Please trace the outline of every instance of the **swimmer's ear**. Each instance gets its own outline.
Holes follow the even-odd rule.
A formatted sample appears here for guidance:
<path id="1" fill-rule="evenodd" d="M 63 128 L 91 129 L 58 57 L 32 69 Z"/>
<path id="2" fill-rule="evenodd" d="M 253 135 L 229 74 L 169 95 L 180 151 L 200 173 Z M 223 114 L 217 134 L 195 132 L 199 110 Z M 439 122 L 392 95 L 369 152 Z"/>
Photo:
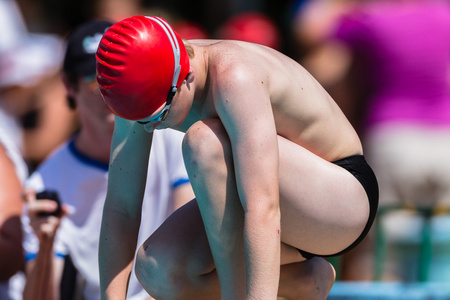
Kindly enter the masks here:
<path id="1" fill-rule="evenodd" d="M 190 65 L 190 68 L 185 80 L 186 80 L 186 83 L 189 84 L 193 82 L 195 78 L 195 74 L 194 70 Z"/>

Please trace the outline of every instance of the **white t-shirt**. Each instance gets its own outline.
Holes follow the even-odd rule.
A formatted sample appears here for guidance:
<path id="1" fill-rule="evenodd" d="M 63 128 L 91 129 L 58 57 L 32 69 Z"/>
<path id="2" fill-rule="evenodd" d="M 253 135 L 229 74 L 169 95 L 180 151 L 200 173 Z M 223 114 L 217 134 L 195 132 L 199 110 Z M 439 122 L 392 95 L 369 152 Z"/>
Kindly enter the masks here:
<path id="1" fill-rule="evenodd" d="M 78 152 L 72 141 L 60 148 L 41 164 L 37 170 L 30 176 L 27 185 L 38 191 L 45 189 L 57 190 L 62 203 L 72 206 L 74 211 L 69 215 L 63 218 L 57 234 L 54 249 L 57 256 L 70 255 L 83 281 L 83 295 L 86 300 L 100 299 L 98 257 L 99 238 L 103 207 L 106 195 L 107 187 L 108 165 L 93 160 Z M 168 217 L 172 210 L 172 191 L 179 185 L 189 182 L 183 160 L 181 146 L 183 134 L 172 129 L 154 131 L 152 147 L 149 164 L 146 191 L 143 203 L 142 218 L 138 242 L 139 247 L 158 226 Z M 149 296 L 143 289 L 137 280 L 133 272 L 130 280 L 127 299 L 145 299 Z M 38 252 L 38 239 L 32 234 L 26 234 L 25 247 L 27 259 L 31 259 Z"/>

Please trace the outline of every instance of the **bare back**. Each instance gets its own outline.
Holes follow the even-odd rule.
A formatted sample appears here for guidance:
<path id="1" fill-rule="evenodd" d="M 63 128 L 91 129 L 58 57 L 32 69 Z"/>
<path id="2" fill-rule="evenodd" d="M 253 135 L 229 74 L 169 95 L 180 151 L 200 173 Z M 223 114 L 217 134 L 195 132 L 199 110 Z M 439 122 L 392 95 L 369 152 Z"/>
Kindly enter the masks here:
<path id="1" fill-rule="evenodd" d="M 205 47 L 208 54 L 208 63 L 211 70 L 216 69 L 215 76 L 211 76 L 209 96 L 206 101 L 211 101 L 209 107 L 213 107 L 212 103 L 215 96 L 213 90 L 214 84 L 221 85 L 225 83 L 233 84 L 233 80 L 239 81 L 239 76 L 233 77 L 221 75 L 227 73 L 220 71 L 228 68 L 245 69 L 250 72 L 255 81 L 260 87 L 267 90 L 271 103 L 278 135 L 282 136 L 298 144 L 328 161 L 332 161 L 348 156 L 362 153 L 362 147 L 355 131 L 338 106 L 323 88 L 305 69 L 292 59 L 270 48 L 249 43 L 234 41 L 212 41 L 196 40 L 191 42 L 193 46 Z M 216 117 L 213 108 L 207 113 L 207 117 Z"/>

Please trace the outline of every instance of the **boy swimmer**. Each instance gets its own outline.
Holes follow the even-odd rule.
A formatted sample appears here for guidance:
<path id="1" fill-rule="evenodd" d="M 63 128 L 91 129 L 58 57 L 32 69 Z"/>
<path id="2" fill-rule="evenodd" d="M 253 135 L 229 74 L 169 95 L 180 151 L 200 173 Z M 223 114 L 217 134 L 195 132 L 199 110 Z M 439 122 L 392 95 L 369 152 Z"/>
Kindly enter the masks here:
<path id="1" fill-rule="evenodd" d="M 183 155 L 196 198 L 172 214 L 164 223 L 141 247 L 136 258 L 136 275 L 150 294 L 157 299 L 276 299 L 277 295 L 293 299 L 325 299 L 334 281 L 334 270 L 321 256 L 342 254 L 356 245 L 370 229 L 377 208 L 378 192 L 376 178 L 364 159 L 360 140 L 341 110 L 314 78 L 300 65 L 286 56 L 270 48 L 245 42 L 218 40 L 200 40 L 182 41 L 163 18 L 135 16 L 116 23 L 104 34 L 97 52 L 97 78 L 104 100 L 116 116 L 111 152 L 108 192 L 103 215 L 100 243 L 100 265 L 101 287 L 104 299 L 124 299 L 128 279 L 132 266 L 146 176 L 159 176 L 147 173 L 146 169 L 154 129 L 173 128 L 186 133 L 183 144 Z"/>

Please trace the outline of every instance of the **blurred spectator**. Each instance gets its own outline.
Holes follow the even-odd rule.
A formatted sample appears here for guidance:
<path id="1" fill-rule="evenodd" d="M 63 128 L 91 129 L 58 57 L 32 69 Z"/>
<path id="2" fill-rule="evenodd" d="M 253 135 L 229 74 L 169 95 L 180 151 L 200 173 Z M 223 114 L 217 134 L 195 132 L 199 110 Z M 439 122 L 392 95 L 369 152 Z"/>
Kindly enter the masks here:
<path id="1" fill-rule="evenodd" d="M 48 34 L 31 34 L 27 30 L 15 1 L 0 0 L 0 15 L 6 15 L 0 22 L 3 27 L 7 28 L 6 33 L 0 37 L 0 110 L 0 123 L 23 153 L 23 157 L 32 169 L 39 163 L 58 145 L 76 130 L 75 113 L 66 106 L 64 95 L 64 87 L 58 79 L 57 74 L 62 58 L 63 43 L 59 37 Z"/>
<path id="2" fill-rule="evenodd" d="M 314 61 L 317 68 L 309 67 L 319 80 L 324 79 L 320 75 L 339 68 L 333 81 L 351 88 L 343 97 L 335 97 L 342 107 L 353 109 L 346 113 L 362 135 L 367 159 L 377 175 L 380 187 L 380 207 L 392 204 L 402 204 L 433 207 L 448 207 L 450 203 L 450 90 L 450 5 L 448 1 L 431 0 L 364 1 L 358 4 L 353 3 L 342 9 L 336 9 L 333 18 L 328 19 L 313 44 L 317 60 L 304 59 L 310 63 Z M 346 264 L 346 280 L 371 279 L 372 269 L 371 264 L 373 257 L 367 245 L 360 245 Z M 411 234 L 411 214 L 390 214 L 384 223 L 392 243 Z M 384 280 L 409 280 L 412 271 L 405 271 L 408 264 L 398 264 L 399 259 L 391 259 L 386 265 Z M 330 7 L 339 4 L 323 0 L 316 3 L 330 2 Z M 337 68 L 334 62 L 342 65 Z M 317 1 L 310 1 L 311 6 Z M 314 37 L 314 33 L 306 36 Z"/>
<path id="3" fill-rule="evenodd" d="M 22 159 L 18 150 L 12 142 L 8 138 L 4 131 L 0 129 L 0 191 L 0 289 L 0 299 L 5 300 L 17 300 L 22 299 L 21 295 L 24 279 L 23 275 L 20 271 L 23 267 L 24 259 L 24 255 L 22 247 L 22 228 L 20 218 L 22 211 L 22 185 L 27 176 L 27 169 L 25 164 Z"/>
<path id="4" fill-rule="evenodd" d="M 24 295 L 24 299 L 67 299 L 59 294 L 67 292 L 59 289 L 63 275 L 64 257 L 70 257 L 78 273 L 82 298 L 86 300 L 100 299 L 98 262 L 98 247 L 102 210 L 106 195 L 111 140 L 114 127 L 114 116 L 104 102 L 100 94 L 95 77 L 96 67 L 95 53 L 100 39 L 105 31 L 112 23 L 105 21 L 91 21 L 80 26 L 69 36 L 63 71 L 63 79 L 67 89 L 68 100 L 71 107 L 77 107 L 81 127 L 78 133 L 43 162 L 29 178 L 27 186 L 35 191 L 56 190 L 63 205 L 63 215 L 40 217 L 37 213 L 55 211 L 51 201 L 35 201 L 33 193 L 28 193 L 29 209 L 29 222 L 36 236 L 29 234 L 25 242 L 27 254 L 27 281 Z M 147 181 L 143 207 L 143 217 L 138 243 L 142 243 L 164 220 L 173 211 L 194 197 L 185 169 L 181 152 L 182 133 L 171 130 L 162 130 L 155 133 L 153 142 L 154 148 L 150 156 L 151 167 Z M 148 295 L 138 282 L 133 272 L 130 278 L 128 292 L 129 300 L 149 299 Z"/>
<path id="5" fill-rule="evenodd" d="M 108 19 L 114 21 L 112 22 L 117 22 L 128 17 L 139 14 L 139 12 L 142 8 L 142 0 L 129 0 L 125 1 L 121 0 L 97 0 L 95 5 L 96 7 L 96 17 L 102 19 Z"/>
<path id="6" fill-rule="evenodd" d="M 5 101 L 2 100 L 3 96 L 2 96 L 4 88 L 2 86 L 8 87 L 7 81 L 9 73 L 2 72 L 3 67 L 1 65 L 9 63 L 9 59 L 3 59 L 3 54 L 8 52 L 12 53 L 12 50 L 24 40 L 27 35 L 27 30 L 19 9 L 15 1 L 0 0 L 0 25 L 3 29 L 0 37 L 0 72 L 3 76 L 0 75 L 0 126 L 19 149 L 22 150 L 23 143 L 22 138 L 22 132 L 20 128 L 18 120 L 13 117 L 10 113 L 5 110 Z"/>
<path id="7" fill-rule="evenodd" d="M 281 37 L 277 26 L 270 18 L 263 14 L 258 12 L 246 12 L 244 13 L 236 14 L 227 20 L 219 29 L 217 33 L 217 38 L 222 39 L 246 41 L 263 45 L 279 50 Z"/>
<path id="8" fill-rule="evenodd" d="M 314 49 L 317 46 L 322 45 L 324 40 L 327 39 L 335 28 L 337 20 L 344 14 L 351 10 L 356 3 L 364 0 L 297 0 L 295 7 L 295 11 L 292 22 L 292 33 L 294 37 L 305 49 L 310 50 Z"/>
<path id="9" fill-rule="evenodd" d="M 292 37 L 291 47 L 292 57 L 298 61 L 320 82 L 336 101 L 354 126 L 358 129 L 358 124 L 355 123 L 361 111 L 355 108 L 355 102 L 351 100 L 353 97 L 353 86 L 349 82 L 347 77 L 352 65 L 352 58 L 350 53 L 347 48 L 338 43 L 328 39 L 334 32 L 338 21 L 343 15 L 352 10 L 355 5 L 364 0 L 299 0 L 296 5 L 290 33 Z"/>
<path id="10" fill-rule="evenodd" d="M 22 17 L 21 12 L 16 2 L 12 0 L 0 0 L 0 24 L 2 28 L 2 33 L 0 36 L 0 52 L 8 50 L 15 45 L 19 44 L 23 38 L 27 35 L 27 29 L 24 21 Z"/>
<path id="11" fill-rule="evenodd" d="M 179 34 L 181 38 L 186 39 L 205 39 L 209 38 L 209 35 L 205 29 L 203 28 L 198 24 L 194 22 L 182 20 L 180 20 L 175 22 L 173 27 L 175 31 Z"/>

